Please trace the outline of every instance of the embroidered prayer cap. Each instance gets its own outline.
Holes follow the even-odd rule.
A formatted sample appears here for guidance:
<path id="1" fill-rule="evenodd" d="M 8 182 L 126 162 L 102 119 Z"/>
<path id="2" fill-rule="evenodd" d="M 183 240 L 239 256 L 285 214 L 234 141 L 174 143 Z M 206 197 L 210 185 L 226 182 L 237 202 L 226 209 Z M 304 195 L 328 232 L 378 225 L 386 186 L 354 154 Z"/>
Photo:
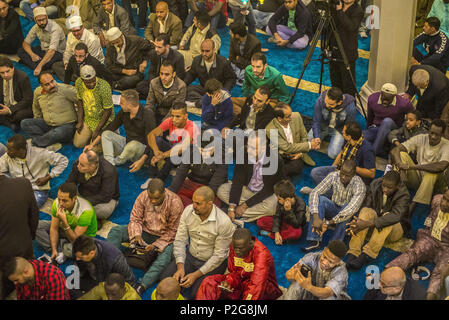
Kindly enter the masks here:
<path id="1" fill-rule="evenodd" d="M 76 16 L 71 16 L 68 20 L 68 29 L 71 30 L 75 28 L 78 28 L 82 26 L 83 25 L 82 20 L 80 16 L 74 15 Z"/>
<path id="2" fill-rule="evenodd" d="M 333 254 L 342 260 L 344 256 L 345 256 L 347 252 L 347 248 L 344 242 L 340 240 L 334 240 L 330 241 L 327 247 L 331 252 Z"/>
<path id="3" fill-rule="evenodd" d="M 96 75 L 95 69 L 90 65 L 85 65 L 81 67 L 80 72 L 80 76 L 82 79 L 83 80 L 89 80 L 93 79 Z"/>
<path id="4" fill-rule="evenodd" d="M 38 6 L 33 9 L 33 13 L 34 17 L 41 16 L 39 15 L 43 15 L 47 16 L 47 12 L 45 8 L 46 7 L 42 7 Z"/>
<path id="5" fill-rule="evenodd" d="M 393 84 L 389 83 L 385 83 L 381 88 L 381 91 L 386 93 L 396 95 L 397 93 L 397 87 Z"/>
<path id="6" fill-rule="evenodd" d="M 106 32 L 106 35 L 105 35 L 108 41 L 113 41 L 119 38 L 122 34 L 122 33 L 119 28 L 115 27 L 111 28 Z"/>

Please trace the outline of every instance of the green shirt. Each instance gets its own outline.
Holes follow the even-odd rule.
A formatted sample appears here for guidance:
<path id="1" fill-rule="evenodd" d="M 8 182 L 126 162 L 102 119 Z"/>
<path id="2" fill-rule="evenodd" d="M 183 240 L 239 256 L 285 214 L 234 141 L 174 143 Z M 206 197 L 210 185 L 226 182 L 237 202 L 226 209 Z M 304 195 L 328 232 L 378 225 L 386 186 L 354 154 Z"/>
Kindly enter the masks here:
<path id="1" fill-rule="evenodd" d="M 294 21 L 296 10 L 289 10 L 289 16 L 287 25 L 288 27 L 289 28 L 294 31 L 298 31 L 295 24 L 295 19 Z"/>
<path id="2" fill-rule="evenodd" d="M 85 199 L 78 196 L 74 207 L 71 213 L 66 210 L 66 214 L 67 222 L 73 231 L 77 226 L 83 227 L 87 226 L 88 227 L 85 233 L 85 235 L 92 237 L 96 237 L 97 227 L 97 222 L 96 215 L 94 209 L 90 203 Z M 57 208 L 60 206 L 57 198 L 53 203 L 51 211 L 52 216 L 56 218 Z"/>
<path id="3" fill-rule="evenodd" d="M 260 86 L 264 85 L 270 88 L 272 94 L 270 98 L 287 103 L 289 102 L 290 98 L 290 93 L 284 81 L 281 73 L 273 67 L 268 65 L 265 70 L 264 76 L 262 79 L 254 75 L 251 64 L 245 68 L 245 72 L 244 79 L 242 89 L 242 96 L 247 97 L 255 93 L 255 92 Z"/>
<path id="4" fill-rule="evenodd" d="M 113 108 L 112 95 L 112 91 L 110 85 L 104 80 L 97 77 L 97 82 L 94 89 L 88 89 L 81 78 L 78 78 L 75 83 L 75 87 L 77 92 L 77 98 L 83 102 L 84 114 L 84 121 L 92 132 L 97 128 L 103 115 L 104 110 Z M 114 120 L 115 114 L 113 109 L 112 110 L 111 114 L 104 127 Z"/>
<path id="5" fill-rule="evenodd" d="M 104 282 L 100 282 L 97 286 L 92 289 L 77 300 L 108 300 L 104 287 Z M 141 300 L 141 298 L 132 286 L 125 282 L 125 293 L 121 299 L 119 300 Z"/>

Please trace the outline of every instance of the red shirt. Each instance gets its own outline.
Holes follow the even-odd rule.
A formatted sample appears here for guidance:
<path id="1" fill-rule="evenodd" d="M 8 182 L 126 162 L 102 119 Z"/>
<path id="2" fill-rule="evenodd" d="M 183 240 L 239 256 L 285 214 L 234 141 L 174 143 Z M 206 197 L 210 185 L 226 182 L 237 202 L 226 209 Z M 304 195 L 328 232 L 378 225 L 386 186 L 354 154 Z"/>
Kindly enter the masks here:
<path id="1" fill-rule="evenodd" d="M 16 286 L 17 294 L 17 300 L 70 300 L 69 292 L 66 286 L 66 279 L 62 271 L 57 267 L 51 264 L 37 260 L 29 260 L 34 269 L 34 279 L 35 277 L 34 285 L 31 286 L 27 284 L 21 285 L 20 284 Z"/>
<path id="2" fill-rule="evenodd" d="M 191 120 L 187 120 L 186 124 L 185 124 L 184 128 L 176 128 L 173 124 L 172 118 L 170 117 L 162 122 L 159 127 L 163 132 L 169 130 L 169 141 L 171 145 L 177 144 L 177 143 L 181 142 L 183 137 L 186 136 L 193 138 L 193 142 L 196 143 L 197 138 L 199 134 L 199 130 L 197 126 Z"/>
<path id="3" fill-rule="evenodd" d="M 209 12 L 210 11 L 215 7 L 218 2 L 222 2 L 223 3 L 222 12 L 224 14 L 226 21 L 228 20 L 227 5 L 227 1 L 225 0 L 204 0 L 206 10 Z"/>

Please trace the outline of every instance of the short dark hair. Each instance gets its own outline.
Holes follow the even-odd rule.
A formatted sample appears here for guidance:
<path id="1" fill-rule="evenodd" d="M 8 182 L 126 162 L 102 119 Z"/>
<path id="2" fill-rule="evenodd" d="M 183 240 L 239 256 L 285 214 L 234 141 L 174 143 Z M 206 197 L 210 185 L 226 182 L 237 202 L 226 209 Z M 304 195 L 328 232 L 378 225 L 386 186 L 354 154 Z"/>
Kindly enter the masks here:
<path id="1" fill-rule="evenodd" d="M 14 148 L 17 149 L 26 149 L 27 143 L 25 137 L 21 134 L 14 134 L 14 135 L 10 137 L 7 141 L 9 143 L 13 144 Z"/>
<path id="2" fill-rule="evenodd" d="M 362 129 L 359 123 L 355 121 L 348 121 L 345 123 L 346 129 L 346 135 L 350 136 L 353 140 L 359 140 L 362 135 Z"/>
<path id="3" fill-rule="evenodd" d="M 72 250 L 74 254 L 78 252 L 81 252 L 81 254 L 86 255 L 90 253 L 92 251 L 96 250 L 96 246 L 95 241 L 93 238 L 83 234 L 76 238 L 73 244 Z"/>
<path id="4" fill-rule="evenodd" d="M 87 53 L 89 52 L 88 49 L 87 45 L 85 44 L 86 43 L 80 42 L 75 46 L 74 50 L 84 50 L 86 54 Z"/>
<path id="5" fill-rule="evenodd" d="M 245 25 L 241 23 L 234 21 L 229 26 L 230 29 L 232 33 L 240 36 L 243 37 L 247 36 L 247 31 Z"/>
<path id="6" fill-rule="evenodd" d="M 152 194 L 156 192 L 163 193 L 165 189 L 164 185 L 164 181 L 158 178 L 153 178 L 149 183 L 147 189 Z"/>
<path id="7" fill-rule="evenodd" d="M 441 23 L 440 19 L 434 16 L 433 17 L 429 17 L 424 21 L 428 23 L 430 27 L 434 27 L 437 30 L 439 30 L 441 25 Z"/>
<path id="8" fill-rule="evenodd" d="M 257 52 L 252 55 L 251 60 L 258 61 L 263 61 L 261 62 L 265 65 L 267 62 L 267 60 L 265 54 L 264 54 L 260 52 Z"/>
<path id="9" fill-rule="evenodd" d="M 125 286 L 125 279 L 122 274 L 116 273 L 111 273 L 109 274 L 108 274 L 105 280 L 105 284 L 108 286 L 112 286 L 116 284 L 121 288 L 123 289 Z"/>
<path id="10" fill-rule="evenodd" d="M 268 86 L 264 85 L 260 86 L 256 91 L 257 91 L 258 89 L 260 94 L 268 96 L 269 99 L 271 96 L 271 90 Z"/>
<path id="11" fill-rule="evenodd" d="M 62 192 L 63 193 L 68 193 L 70 198 L 74 199 L 73 198 L 77 195 L 77 187 L 75 183 L 71 182 L 67 182 L 59 186 L 58 191 Z"/>
<path id="12" fill-rule="evenodd" d="M 47 74 L 53 77 L 52 72 L 49 70 L 45 70 L 41 72 L 38 76 L 38 80 L 41 85 L 41 80 L 42 76 L 47 75 Z"/>
<path id="13" fill-rule="evenodd" d="M 295 187 L 291 181 L 287 179 L 285 179 L 278 182 L 274 185 L 274 193 L 278 196 L 282 198 L 288 198 L 295 197 Z"/>
<path id="14" fill-rule="evenodd" d="M 122 92 L 121 96 L 129 103 L 133 106 L 139 106 L 139 93 L 134 89 L 129 89 L 122 91 Z"/>
<path id="15" fill-rule="evenodd" d="M 352 159 L 348 159 L 343 162 L 341 169 L 345 168 L 350 169 L 352 170 L 355 175 L 356 171 L 356 162 L 354 158 L 350 158 Z"/>
<path id="16" fill-rule="evenodd" d="M 441 128 L 442 128 L 442 132 L 444 133 L 446 129 L 446 124 L 443 120 L 439 119 L 434 119 L 433 121 L 432 119 L 431 126 L 429 127 L 435 126 Z"/>
<path id="17" fill-rule="evenodd" d="M 222 89 L 223 87 L 222 83 L 218 80 L 214 78 L 210 78 L 212 79 L 207 80 L 205 84 L 204 88 L 207 93 L 212 94 L 217 91 Z"/>
<path id="18" fill-rule="evenodd" d="M 234 233 L 233 235 L 233 239 L 236 240 L 244 240 L 251 241 L 252 237 L 252 235 L 249 229 L 245 228 L 237 228 Z"/>
<path id="19" fill-rule="evenodd" d="M 205 27 L 210 23 L 211 19 L 211 18 L 209 15 L 207 10 L 205 9 L 199 9 L 195 14 L 194 16 L 201 25 Z"/>
<path id="20" fill-rule="evenodd" d="M 163 66 L 166 67 L 170 67 L 172 68 L 172 72 L 175 72 L 175 69 L 173 63 L 169 61 L 166 59 L 162 62 L 161 67 Z"/>
<path id="21" fill-rule="evenodd" d="M 170 36 L 166 33 L 160 33 L 157 37 L 156 35 L 155 41 L 163 41 L 163 45 L 165 46 L 170 44 Z"/>
<path id="22" fill-rule="evenodd" d="M 398 185 L 400 183 L 401 179 L 400 178 L 400 174 L 396 171 L 393 170 L 386 172 L 383 178 L 384 179 L 392 182 L 396 185 Z"/>
<path id="23" fill-rule="evenodd" d="M 172 107 L 172 110 L 183 110 L 184 113 L 187 113 L 187 105 L 185 103 L 179 102 L 175 102 Z"/>
<path id="24" fill-rule="evenodd" d="M 415 109 L 411 111 L 406 114 L 414 114 L 417 120 L 421 120 L 422 118 L 422 113 L 418 110 Z"/>
<path id="25" fill-rule="evenodd" d="M 341 259 L 343 259 L 347 252 L 347 248 L 344 242 L 340 240 L 334 240 L 330 241 L 327 247 L 330 251 L 330 252 L 336 256 Z"/>
<path id="26" fill-rule="evenodd" d="M 291 108 L 287 103 L 280 101 L 276 104 L 274 111 L 276 117 L 284 118 L 285 117 L 284 110 L 288 109 L 286 108 Z"/>
<path id="27" fill-rule="evenodd" d="M 12 275 L 15 274 L 18 266 L 18 261 L 17 257 L 9 257 L 2 263 L 1 268 L 4 277 L 7 278 Z"/>
<path id="28" fill-rule="evenodd" d="M 327 93 L 327 97 L 330 99 L 334 101 L 339 102 L 343 100 L 343 92 L 340 88 L 336 87 L 331 87 L 328 91 Z"/>
<path id="29" fill-rule="evenodd" d="M 14 65 L 12 60 L 10 60 L 7 56 L 1 55 L 0 56 L 0 67 L 3 67 L 14 68 Z"/>

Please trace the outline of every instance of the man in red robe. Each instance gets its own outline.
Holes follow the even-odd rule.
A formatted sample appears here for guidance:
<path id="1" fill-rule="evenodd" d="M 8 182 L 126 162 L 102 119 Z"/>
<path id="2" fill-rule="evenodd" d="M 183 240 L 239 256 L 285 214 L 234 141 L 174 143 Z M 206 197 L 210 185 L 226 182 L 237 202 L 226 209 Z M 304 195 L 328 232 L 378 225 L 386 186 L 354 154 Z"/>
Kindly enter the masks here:
<path id="1" fill-rule="evenodd" d="M 235 231 L 229 253 L 227 272 L 223 275 L 212 275 L 205 278 L 201 284 L 196 296 L 196 300 L 216 300 L 220 299 L 241 300 L 273 300 L 278 298 L 282 293 L 277 283 L 273 258 L 270 252 L 260 241 L 253 237 L 248 229 L 240 228 Z"/>

